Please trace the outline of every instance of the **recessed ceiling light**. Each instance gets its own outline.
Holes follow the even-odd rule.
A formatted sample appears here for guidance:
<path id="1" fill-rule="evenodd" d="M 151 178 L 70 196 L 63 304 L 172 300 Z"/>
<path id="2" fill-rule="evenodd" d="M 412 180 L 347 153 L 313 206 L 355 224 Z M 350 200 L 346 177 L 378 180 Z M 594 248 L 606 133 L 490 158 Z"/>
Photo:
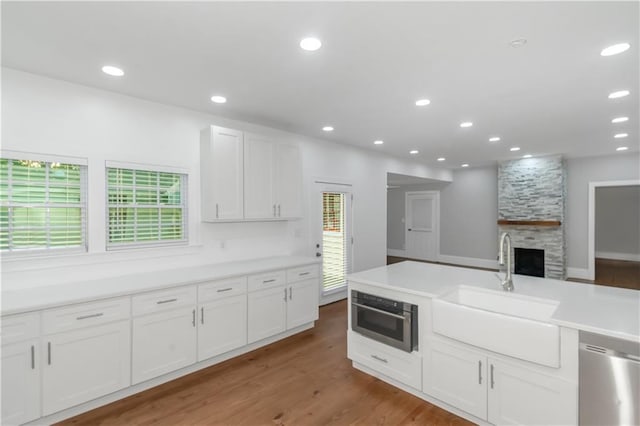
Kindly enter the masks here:
<path id="1" fill-rule="evenodd" d="M 321 129 L 326 132 L 330 132 L 334 130 L 335 129 L 331 126 L 325 126 Z"/>
<path id="2" fill-rule="evenodd" d="M 430 104 L 430 100 L 428 99 L 419 99 L 421 100 L 417 100 L 415 103 L 416 106 L 425 106 Z"/>
<path id="3" fill-rule="evenodd" d="M 601 52 L 601 56 L 610 56 L 618 54 L 623 52 L 629 49 L 631 44 L 627 43 L 620 43 L 608 47 L 602 50 Z"/>
<path id="4" fill-rule="evenodd" d="M 214 96 L 212 96 L 211 99 L 212 102 L 220 104 L 228 102 L 227 101 L 227 100 L 224 96 L 216 95 Z"/>
<path id="5" fill-rule="evenodd" d="M 311 51 L 315 51 L 319 49 L 322 45 L 321 41 L 319 39 L 312 37 L 307 37 L 309 38 L 305 38 L 300 41 L 300 47 L 304 50 Z"/>
<path id="6" fill-rule="evenodd" d="M 619 91 L 613 92 L 608 95 L 608 98 L 611 99 L 615 99 L 624 97 L 628 95 L 629 95 L 630 92 L 627 90 L 621 90 Z"/>
<path id="7" fill-rule="evenodd" d="M 380 145 L 384 144 L 384 141 L 382 140 L 375 140 L 374 143 L 376 145 Z"/>
<path id="8" fill-rule="evenodd" d="M 616 147 L 616 151 L 624 151 L 628 150 L 628 147 L 624 146 L 622 146 L 617 148 Z"/>
<path id="9" fill-rule="evenodd" d="M 461 124 L 460 122 L 460 127 L 463 128 L 467 128 L 473 126 L 473 123 L 471 122 L 462 122 Z"/>
<path id="10" fill-rule="evenodd" d="M 510 148 L 510 151 L 515 152 L 515 151 L 519 151 L 520 149 L 520 147 L 514 147 Z"/>
<path id="11" fill-rule="evenodd" d="M 489 138 L 489 141 L 492 142 L 496 142 L 501 140 L 501 138 L 499 137 L 493 137 Z"/>
<path id="12" fill-rule="evenodd" d="M 614 135 L 614 138 L 624 138 L 628 137 L 628 134 L 626 133 L 619 133 Z"/>
<path id="13" fill-rule="evenodd" d="M 510 46 L 514 48 L 518 48 L 522 47 L 527 44 L 527 40 L 523 38 L 519 38 L 521 39 L 515 39 L 509 42 Z"/>
<path id="14" fill-rule="evenodd" d="M 113 76 L 119 77 L 124 75 L 124 71 L 117 67 L 108 65 L 102 67 L 102 71 L 106 74 Z"/>
<path id="15" fill-rule="evenodd" d="M 437 161 L 442 162 L 446 160 L 447 159 L 443 157 L 439 157 L 438 159 L 437 157 Z"/>
<path id="16" fill-rule="evenodd" d="M 412 155 L 418 154 L 420 152 L 417 150 L 411 150 L 409 153 Z"/>
<path id="17" fill-rule="evenodd" d="M 533 156 L 530 154 L 527 154 L 523 155 L 523 158 L 530 158 Z"/>
<path id="18" fill-rule="evenodd" d="M 629 118 L 625 116 L 621 117 L 618 117 L 611 120 L 612 123 L 620 123 L 625 122 L 629 120 Z"/>
<path id="19" fill-rule="evenodd" d="M 461 164 L 461 167 L 465 168 L 470 166 L 469 165 L 468 163 L 467 163 L 463 163 L 465 164 Z"/>

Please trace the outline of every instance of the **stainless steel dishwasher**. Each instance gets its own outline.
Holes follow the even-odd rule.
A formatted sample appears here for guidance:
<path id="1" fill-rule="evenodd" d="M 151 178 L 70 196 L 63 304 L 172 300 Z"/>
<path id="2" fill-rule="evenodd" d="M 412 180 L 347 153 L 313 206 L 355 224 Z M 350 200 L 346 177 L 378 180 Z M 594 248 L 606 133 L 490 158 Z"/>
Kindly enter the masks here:
<path id="1" fill-rule="evenodd" d="M 579 369 L 580 373 L 579 394 L 579 424 L 584 425 L 640 425 L 640 342 L 634 342 L 586 332 L 580 332 Z"/>

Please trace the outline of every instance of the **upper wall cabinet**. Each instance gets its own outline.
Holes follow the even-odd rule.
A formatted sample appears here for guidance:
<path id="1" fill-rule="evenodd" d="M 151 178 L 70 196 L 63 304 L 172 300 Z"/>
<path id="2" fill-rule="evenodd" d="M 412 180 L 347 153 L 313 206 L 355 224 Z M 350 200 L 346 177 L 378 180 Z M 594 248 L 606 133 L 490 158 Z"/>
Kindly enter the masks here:
<path id="1" fill-rule="evenodd" d="M 296 218 L 302 216 L 302 171 L 299 147 L 295 144 L 278 142 L 265 136 L 212 126 L 202 131 L 201 144 L 202 221 L 272 220 Z"/>
<path id="2" fill-rule="evenodd" d="M 301 163 L 298 145 L 276 142 L 260 135 L 246 133 L 244 141 L 244 180 L 245 184 L 244 201 L 245 219 L 281 219 L 301 217 L 301 206 Z"/>
<path id="3" fill-rule="evenodd" d="M 233 220 L 243 219 L 243 133 L 235 130 L 212 126 L 201 131 L 201 147 L 200 151 L 201 165 L 201 191 L 202 221 Z"/>

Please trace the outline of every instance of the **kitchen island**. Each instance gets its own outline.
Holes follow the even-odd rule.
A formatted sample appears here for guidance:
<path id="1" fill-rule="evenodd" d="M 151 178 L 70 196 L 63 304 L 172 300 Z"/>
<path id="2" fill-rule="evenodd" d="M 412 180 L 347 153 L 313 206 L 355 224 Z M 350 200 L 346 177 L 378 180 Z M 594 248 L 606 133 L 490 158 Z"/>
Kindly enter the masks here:
<path id="1" fill-rule="evenodd" d="M 348 355 L 355 367 L 461 416 L 480 424 L 578 424 L 579 352 L 581 332 L 595 333 L 637 344 L 640 339 L 640 296 L 639 291 L 517 275 L 513 279 L 515 287 L 513 292 L 502 292 L 499 277 L 495 272 L 408 261 L 349 275 L 349 310 Z M 382 313 L 377 325 L 373 311 L 366 313 L 361 307 L 352 305 L 354 291 L 416 307 L 415 340 L 411 352 L 383 343 L 386 338 L 376 338 L 375 330 L 393 336 L 394 327 L 406 327 L 407 323 L 384 321 Z M 358 332 L 360 324 L 373 330 L 373 334 Z M 634 405 L 638 401 L 620 402 Z"/>

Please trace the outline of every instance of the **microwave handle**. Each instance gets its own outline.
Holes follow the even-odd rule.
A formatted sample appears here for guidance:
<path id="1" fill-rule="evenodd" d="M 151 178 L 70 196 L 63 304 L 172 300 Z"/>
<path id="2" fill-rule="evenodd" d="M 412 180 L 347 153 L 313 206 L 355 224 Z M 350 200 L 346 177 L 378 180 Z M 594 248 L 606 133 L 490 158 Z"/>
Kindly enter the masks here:
<path id="1" fill-rule="evenodd" d="M 380 309 L 365 305 L 354 302 L 352 302 L 352 305 L 365 309 L 373 311 L 392 317 L 403 320 L 407 319 L 404 317 L 406 316 L 394 314 Z"/>

